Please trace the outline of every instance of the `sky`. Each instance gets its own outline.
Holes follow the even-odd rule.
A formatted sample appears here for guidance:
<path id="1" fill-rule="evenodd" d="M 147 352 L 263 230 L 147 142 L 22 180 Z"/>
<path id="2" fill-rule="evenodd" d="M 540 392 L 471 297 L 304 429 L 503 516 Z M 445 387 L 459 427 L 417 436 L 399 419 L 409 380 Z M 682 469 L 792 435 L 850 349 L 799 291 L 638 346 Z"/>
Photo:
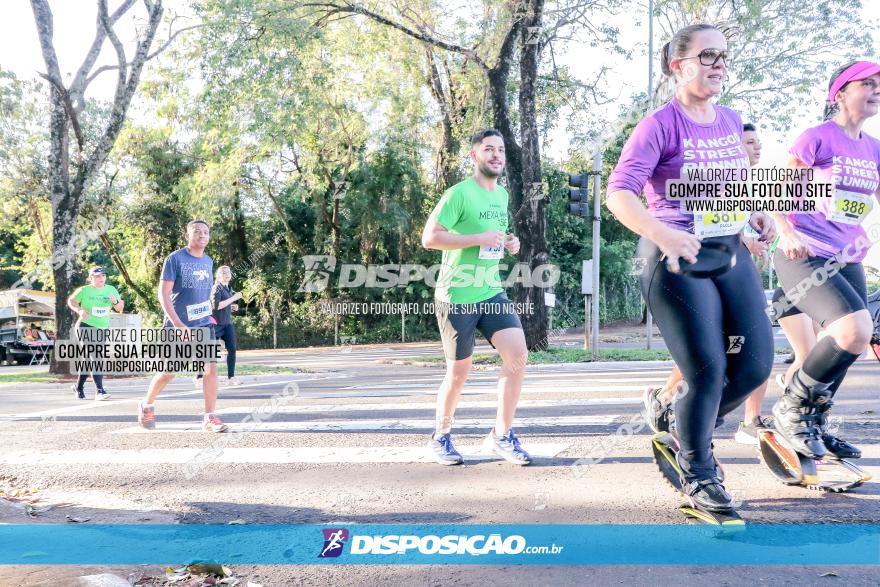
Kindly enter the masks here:
<path id="1" fill-rule="evenodd" d="M 634 49 L 632 59 L 628 61 L 620 57 L 607 55 L 601 48 L 592 48 L 583 44 L 571 43 L 563 53 L 555 56 L 557 62 L 569 66 L 579 79 L 591 79 L 595 74 L 595 63 L 606 63 L 611 69 L 606 77 L 609 87 L 619 88 L 614 95 L 626 102 L 633 93 L 644 92 L 648 83 L 647 30 L 645 14 L 624 14 L 610 21 L 621 29 L 620 43 Z M 4 17 L 0 23 L 0 68 L 13 71 L 19 77 L 30 78 L 45 70 L 29 0 L 1 0 L 3 4 Z M 55 19 L 55 44 L 62 73 L 66 77 L 73 74 L 85 55 L 93 38 L 97 10 L 95 0 L 49 0 Z M 811 99 L 803 101 L 802 114 L 786 133 L 763 132 L 761 137 L 763 145 L 762 165 L 785 165 L 788 146 L 792 139 L 815 123 L 815 116 L 823 104 L 822 89 L 817 87 Z M 564 124 L 559 124 L 551 136 L 544 154 L 558 160 L 566 158 L 569 146 L 566 138 Z M 106 72 L 97 78 L 89 88 L 88 96 L 109 99 L 114 94 L 115 72 Z M 130 15 L 119 24 L 119 36 L 130 52 L 135 36 L 135 19 Z M 188 15 L 187 0 L 165 0 L 166 10 Z M 98 65 L 115 63 L 115 54 L 109 44 L 105 43 Z M 880 115 L 866 122 L 864 129 L 873 136 L 880 137 Z M 880 4 L 877 0 L 865 0 L 862 21 L 878 23 L 867 7 Z M 880 29 L 875 34 L 875 47 L 866 50 L 866 57 L 876 59 L 880 51 Z M 872 265 L 880 267 L 880 247 L 875 247 L 869 258 Z M 874 207 L 868 223 L 880 223 L 880 205 Z M 142 21 L 145 17 L 145 10 L 139 1 L 132 11 Z M 617 115 L 619 104 L 605 105 L 609 116 Z M 664 41 L 655 26 L 655 53 Z M 118 4 L 118 0 L 110 0 L 110 11 Z M 660 75 L 655 64 L 655 80 Z M 157 42 L 163 39 L 161 32 Z"/>
<path id="2" fill-rule="evenodd" d="M 46 70 L 42 55 L 30 2 L 26 0 L 2 0 L 4 17 L 0 23 L 0 68 L 14 72 L 18 77 L 29 79 Z M 94 37 L 98 3 L 94 0 L 50 0 L 49 4 L 53 12 L 55 45 L 61 71 L 67 82 L 84 58 Z M 87 95 L 94 97 L 113 97 L 116 75 L 111 71 L 101 74 L 89 88 Z M 135 31 L 133 14 L 117 23 L 121 39 L 131 57 Z M 106 42 L 97 65 L 116 63 L 116 57 L 111 45 Z M 131 11 L 143 21 L 146 17 L 146 11 L 139 1 Z M 110 0 L 110 13 L 119 5 L 118 1 Z"/>

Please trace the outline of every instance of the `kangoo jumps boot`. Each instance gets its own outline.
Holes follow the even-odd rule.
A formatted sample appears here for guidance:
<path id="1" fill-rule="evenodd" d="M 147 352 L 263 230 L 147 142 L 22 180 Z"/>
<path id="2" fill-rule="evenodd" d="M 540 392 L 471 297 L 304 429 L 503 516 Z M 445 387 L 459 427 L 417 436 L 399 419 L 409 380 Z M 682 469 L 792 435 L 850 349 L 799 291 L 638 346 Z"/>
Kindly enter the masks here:
<path id="1" fill-rule="evenodd" d="M 830 400 L 818 407 L 818 419 L 817 423 L 819 428 L 821 438 L 827 451 L 838 458 L 860 458 L 862 454 L 860 449 L 849 442 L 840 438 L 829 432 L 828 421 L 828 414 L 833 404 Z"/>
<path id="2" fill-rule="evenodd" d="M 775 428 L 791 445 L 795 451 L 805 456 L 816 459 L 823 457 L 826 453 L 826 448 L 821 436 L 819 424 L 822 418 L 819 412 L 822 406 L 830 400 L 832 394 L 829 388 L 831 384 L 817 381 L 804 374 L 802 370 L 798 370 L 793 376 L 783 395 L 772 408 Z"/>

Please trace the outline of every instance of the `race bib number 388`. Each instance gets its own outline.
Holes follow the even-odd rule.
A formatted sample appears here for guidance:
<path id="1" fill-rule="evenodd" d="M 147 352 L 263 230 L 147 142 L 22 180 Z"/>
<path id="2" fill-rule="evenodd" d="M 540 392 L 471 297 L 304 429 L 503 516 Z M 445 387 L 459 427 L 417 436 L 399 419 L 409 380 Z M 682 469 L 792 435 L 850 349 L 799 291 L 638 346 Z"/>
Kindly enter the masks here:
<path id="1" fill-rule="evenodd" d="M 826 216 L 828 220 L 853 225 L 858 225 L 863 221 L 870 211 L 873 204 L 872 197 L 868 195 L 836 189 L 831 207 Z"/>

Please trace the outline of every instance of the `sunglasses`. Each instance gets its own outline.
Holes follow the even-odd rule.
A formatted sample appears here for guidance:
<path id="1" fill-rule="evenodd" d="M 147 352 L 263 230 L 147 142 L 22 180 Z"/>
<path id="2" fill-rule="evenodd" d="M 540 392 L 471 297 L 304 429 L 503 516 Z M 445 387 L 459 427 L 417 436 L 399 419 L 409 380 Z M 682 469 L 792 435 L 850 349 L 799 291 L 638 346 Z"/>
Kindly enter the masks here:
<path id="1" fill-rule="evenodd" d="M 685 57 L 679 59 L 681 60 L 694 59 L 698 58 L 703 66 L 715 66 L 719 60 L 723 60 L 726 66 L 730 64 L 730 56 L 727 50 L 708 48 L 703 50 L 697 56 Z"/>

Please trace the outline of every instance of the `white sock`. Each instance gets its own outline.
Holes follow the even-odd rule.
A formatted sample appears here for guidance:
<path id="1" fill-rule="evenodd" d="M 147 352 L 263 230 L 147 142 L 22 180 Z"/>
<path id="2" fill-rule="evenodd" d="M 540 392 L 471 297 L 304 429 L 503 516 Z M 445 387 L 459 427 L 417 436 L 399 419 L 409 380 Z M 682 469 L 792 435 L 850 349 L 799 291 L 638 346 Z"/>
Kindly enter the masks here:
<path id="1" fill-rule="evenodd" d="M 451 432 L 451 430 L 453 419 L 452 417 L 442 417 L 437 419 L 435 427 L 434 438 Z"/>

